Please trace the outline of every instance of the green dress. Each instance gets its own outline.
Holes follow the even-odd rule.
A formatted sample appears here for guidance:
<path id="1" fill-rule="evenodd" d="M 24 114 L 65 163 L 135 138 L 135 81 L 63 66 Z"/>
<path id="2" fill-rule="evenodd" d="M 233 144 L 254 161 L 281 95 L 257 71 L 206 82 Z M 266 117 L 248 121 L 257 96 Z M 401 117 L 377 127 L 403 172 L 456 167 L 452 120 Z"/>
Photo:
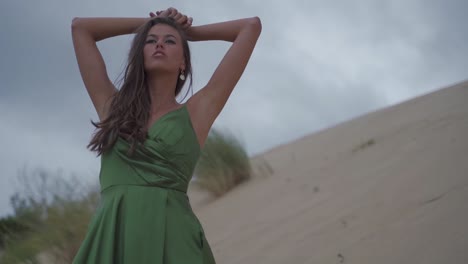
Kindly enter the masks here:
<path id="1" fill-rule="evenodd" d="M 119 137 L 112 149 L 101 155 L 101 168 L 99 177 L 101 189 L 101 201 L 89 225 L 87 233 L 74 259 L 74 264 L 191 264 L 214 264 L 215 260 L 200 223 L 190 206 L 187 189 L 201 150 L 193 128 L 188 110 L 185 105 L 164 115 L 149 128 L 148 137 L 144 144 L 144 148 L 138 149 L 131 158 L 126 153 L 129 146 L 128 142 Z"/>

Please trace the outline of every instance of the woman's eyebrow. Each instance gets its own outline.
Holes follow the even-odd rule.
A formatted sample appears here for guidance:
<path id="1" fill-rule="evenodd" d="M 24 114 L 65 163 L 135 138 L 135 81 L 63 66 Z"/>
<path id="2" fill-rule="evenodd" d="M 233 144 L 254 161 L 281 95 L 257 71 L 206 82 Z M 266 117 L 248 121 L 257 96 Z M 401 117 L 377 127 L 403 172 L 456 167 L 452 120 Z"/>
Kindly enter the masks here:
<path id="1" fill-rule="evenodd" d="M 170 34 L 166 34 L 165 37 L 171 37 L 176 38 L 174 35 Z M 147 36 L 151 36 L 156 38 L 159 36 L 154 34 L 150 34 Z"/>

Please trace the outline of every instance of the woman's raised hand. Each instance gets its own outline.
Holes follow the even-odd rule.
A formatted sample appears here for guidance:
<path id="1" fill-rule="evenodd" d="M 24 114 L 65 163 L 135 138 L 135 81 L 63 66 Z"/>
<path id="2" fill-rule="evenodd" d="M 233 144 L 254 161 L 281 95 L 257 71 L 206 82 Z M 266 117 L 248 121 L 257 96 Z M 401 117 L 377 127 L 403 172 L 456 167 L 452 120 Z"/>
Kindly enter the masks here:
<path id="1" fill-rule="evenodd" d="M 192 26 L 193 19 L 192 17 L 188 17 L 180 12 L 179 13 L 177 9 L 171 7 L 167 9 L 160 11 L 156 11 L 156 13 L 152 12 L 150 12 L 150 17 L 171 17 L 185 30 L 186 30 Z"/>

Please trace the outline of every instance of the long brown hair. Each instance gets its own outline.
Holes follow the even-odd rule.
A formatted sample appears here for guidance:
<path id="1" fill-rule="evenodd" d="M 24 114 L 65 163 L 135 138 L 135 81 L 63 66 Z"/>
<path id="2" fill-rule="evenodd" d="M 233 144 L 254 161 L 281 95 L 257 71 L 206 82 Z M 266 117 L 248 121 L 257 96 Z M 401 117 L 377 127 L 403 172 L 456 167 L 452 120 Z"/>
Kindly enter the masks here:
<path id="1" fill-rule="evenodd" d="M 177 79 L 177 82 L 174 96 L 177 97 L 181 91 L 186 81 L 189 77 L 190 79 L 188 92 L 192 86 L 192 72 L 190 51 L 186 35 L 183 29 L 171 18 L 158 17 L 148 21 L 137 30 L 129 52 L 128 61 L 121 80 L 123 84 L 119 90 L 110 98 L 111 102 L 108 114 L 106 118 L 100 122 L 90 121 L 97 129 L 87 147 L 92 151 L 97 152 L 97 156 L 110 149 L 120 136 L 131 144 L 128 153 L 130 156 L 137 147 L 141 146 L 147 138 L 146 125 L 150 117 L 151 102 L 145 74 L 143 50 L 148 32 L 156 24 L 165 24 L 177 29 L 182 39 L 185 63 L 185 74 L 187 78 L 184 80 Z"/>

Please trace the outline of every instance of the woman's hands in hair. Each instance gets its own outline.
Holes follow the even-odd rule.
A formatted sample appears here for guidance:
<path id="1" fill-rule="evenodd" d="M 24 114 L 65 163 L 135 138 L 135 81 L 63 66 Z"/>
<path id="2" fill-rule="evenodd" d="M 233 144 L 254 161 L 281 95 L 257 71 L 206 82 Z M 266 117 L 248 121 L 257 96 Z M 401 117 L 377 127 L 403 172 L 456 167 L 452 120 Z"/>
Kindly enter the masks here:
<path id="1" fill-rule="evenodd" d="M 193 19 L 192 17 L 188 17 L 180 12 L 179 13 L 177 9 L 171 7 L 167 9 L 160 11 L 156 11 L 156 13 L 152 12 L 150 12 L 150 17 L 171 17 L 185 30 L 189 29 L 192 25 Z"/>

